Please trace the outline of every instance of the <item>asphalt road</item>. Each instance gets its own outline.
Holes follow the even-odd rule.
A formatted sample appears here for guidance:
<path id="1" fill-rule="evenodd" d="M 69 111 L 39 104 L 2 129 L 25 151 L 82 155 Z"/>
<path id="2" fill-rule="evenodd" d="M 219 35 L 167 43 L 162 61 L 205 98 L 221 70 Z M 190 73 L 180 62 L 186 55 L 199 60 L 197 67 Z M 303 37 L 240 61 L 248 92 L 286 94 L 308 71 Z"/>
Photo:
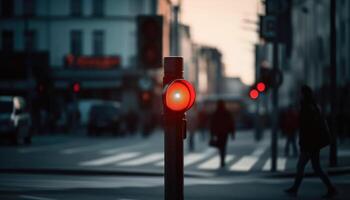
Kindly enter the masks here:
<path id="1" fill-rule="evenodd" d="M 114 177 L 98 176 L 77 176 L 33 175 L 13 175 L 0 174 L 0 199 L 23 199 L 46 200 L 73 200 L 88 199 L 125 200 L 155 200 L 164 198 L 163 177 L 140 177 L 118 176 Z M 288 178 L 272 178 L 249 176 L 237 176 L 235 177 L 217 178 L 213 177 L 209 178 L 185 178 L 185 199 L 191 199 L 196 200 L 201 199 L 205 200 L 230 199 L 293 199 L 283 193 L 283 190 L 292 184 L 292 180 Z M 309 178 L 304 181 L 297 199 L 320 199 L 325 192 L 325 188 L 317 178 Z M 350 176 L 335 176 L 331 178 L 335 183 L 339 191 L 339 195 L 335 199 L 349 199 L 350 193 L 348 189 L 350 185 Z"/>
<path id="2" fill-rule="evenodd" d="M 80 135 L 52 135 L 35 137 L 31 146 L 0 146 L 0 199 L 36 199 L 40 200 L 63 199 L 163 199 L 163 133 L 158 131 L 147 139 L 137 136 L 121 138 L 109 137 L 88 137 Z M 218 156 L 216 150 L 208 147 L 207 140 L 203 140 L 199 135 L 196 136 L 195 151 L 189 152 L 185 141 L 185 153 L 184 157 L 185 173 L 185 199 L 290 199 L 281 192 L 292 183 L 292 178 L 284 175 L 295 171 L 296 158 L 283 156 L 284 139 L 279 140 L 278 172 L 274 173 L 269 172 L 270 149 L 268 132 L 261 142 L 255 144 L 252 131 L 237 132 L 237 137 L 229 142 L 226 168 L 220 170 Z M 320 199 L 325 189 L 317 178 L 309 178 L 304 182 L 299 198 L 304 199 Z M 347 174 L 332 176 L 340 191 L 339 199 L 349 199 L 350 195 L 347 190 L 350 180 Z M 339 151 L 339 162 L 343 167 L 349 159 L 350 155 L 347 145 L 342 145 Z M 323 166 L 327 168 L 328 155 L 327 149 L 323 149 L 321 158 Z"/>

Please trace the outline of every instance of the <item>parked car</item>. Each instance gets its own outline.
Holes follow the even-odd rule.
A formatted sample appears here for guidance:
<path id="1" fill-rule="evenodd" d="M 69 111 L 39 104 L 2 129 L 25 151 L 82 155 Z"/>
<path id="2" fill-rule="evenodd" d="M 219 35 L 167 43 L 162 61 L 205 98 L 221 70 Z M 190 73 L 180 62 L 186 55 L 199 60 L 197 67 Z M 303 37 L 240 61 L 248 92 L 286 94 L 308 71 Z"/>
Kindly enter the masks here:
<path id="1" fill-rule="evenodd" d="M 3 139 L 8 139 L 14 144 L 22 143 L 27 144 L 31 144 L 31 136 L 30 132 L 31 120 L 29 113 L 25 111 L 25 101 L 22 97 L 0 96 L 0 137 Z"/>
<path id="2" fill-rule="evenodd" d="M 98 103 L 91 106 L 89 113 L 88 122 L 88 134 L 91 135 L 98 135 L 102 133 L 110 132 L 116 135 L 120 134 L 120 127 L 122 122 L 122 118 L 121 113 L 120 104 L 116 102 L 106 101 L 104 102 Z"/>

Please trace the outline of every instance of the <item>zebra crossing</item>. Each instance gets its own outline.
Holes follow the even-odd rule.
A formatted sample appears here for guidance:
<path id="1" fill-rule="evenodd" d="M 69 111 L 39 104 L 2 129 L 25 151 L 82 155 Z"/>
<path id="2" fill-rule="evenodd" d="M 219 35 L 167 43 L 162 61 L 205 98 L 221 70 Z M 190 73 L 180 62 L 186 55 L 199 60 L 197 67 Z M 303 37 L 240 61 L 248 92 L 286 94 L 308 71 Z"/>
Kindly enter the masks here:
<path id="1" fill-rule="evenodd" d="M 102 152 L 100 157 L 94 159 L 83 161 L 78 163 L 79 166 L 88 167 L 145 167 L 160 168 L 164 167 L 164 152 L 151 152 L 147 153 L 143 152 L 117 152 L 114 154 L 106 154 Z M 236 172 L 263 171 L 269 171 L 271 166 L 271 159 L 264 153 L 268 150 L 267 145 L 257 146 L 257 148 L 249 155 L 241 155 L 227 154 L 225 160 L 227 167 L 227 171 Z M 184 169 L 207 170 L 216 170 L 220 169 L 220 158 L 215 149 L 210 148 L 200 152 L 190 153 L 185 153 L 184 158 Z M 277 160 L 277 171 L 286 171 L 287 159 L 280 156 Z"/>

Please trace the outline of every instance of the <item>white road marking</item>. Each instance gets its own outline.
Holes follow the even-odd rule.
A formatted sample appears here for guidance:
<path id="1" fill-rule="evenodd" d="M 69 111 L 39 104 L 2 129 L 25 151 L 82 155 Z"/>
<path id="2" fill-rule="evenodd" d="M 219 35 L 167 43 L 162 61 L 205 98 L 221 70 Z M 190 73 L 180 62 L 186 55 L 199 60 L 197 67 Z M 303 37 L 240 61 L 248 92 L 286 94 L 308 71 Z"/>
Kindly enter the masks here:
<path id="1" fill-rule="evenodd" d="M 280 171 L 284 171 L 286 169 L 286 165 L 287 159 L 282 157 L 279 157 L 277 160 L 277 170 Z"/>
<path id="2" fill-rule="evenodd" d="M 112 156 L 105 157 L 89 161 L 87 161 L 79 163 L 79 165 L 84 166 L 99 166 L 114 163 L 120 161 L 122 161 L 133 158 L 139 155 L 141 153 L 133 152 L 129 152 L 127 153 L 123 153 Z"/>
<path id="3" fill-rule="evenodd" d="M 217 155 L 207 161 L 203 163 L 198 166 L 199 169 L 210 170 L 218 169 L 220 166 L 220 157 Z M 234 159 L 234 155 L 226 155 L 225 160 L 226 164 L 227 163 Z"/>
<path id="4" fill-rule="evenodd" d="M 268 158 L 263 166 L 262 170 L 265 171 L 269 171 L 271 168 L 271 158 Z"/>
<path id="5" fill-rule="evenodd" d="M 100 152 L 102 154 L 113 154 L 117 153 L 121 151 L 129 150 L 137 148 L 145 147 L 149 145 L 148 143 L 144 144 L 138 144 L 130 146 L 127 146 L 115 148 L 107 149 Z"/>
<path id="6" fill-rule="evenodd" d="M 135 166 L 142 165 L 158 161 L 162 159 L 163 159 L 164 155 L 163 153 L 153 153 L 147 156 L 134 159 L 117 164 L 117 165 L 122 166 Z"/>
<path id="7" fill-rule="evenodd" d="M 208 155 L 196 153 L 189 153 L 191 154 L 187 154 L 184 158 L 184 167 L 191 165 L 205 158 Z"/>
<path id="8" fill-rule="evenodd" d="M 188 166 L 193 164 L 205 158 L 206 157 L 208 157 L 215 153 L 215 150 L 211 148 L 210 149 L 206 149 L 204 152 L 200 153 L 190 153 L 185 155 L 184 158 L 184 166 Z M 164 166 L 164 159 L 155 164 L 155 166 Z"/>
<path id="9" fill-rule="evenodd" d="M 265 145 L 259 145 L 251 155 L 254 156 L 258 157 L 264 154 L 264 153 L 267 149 L 267 146 Z"/>
<path id="10" fill-rule="evenodd" d="M 242 158 L 235 163 L 230 167 L 230 171 L 249 171 L 254 165 L 258 160 L 258 157 L 252 156 L 243 156 Z"/>
<path id="11" fill-rule="evenodd" d="M 18 197 L 22 198 L 36 200 L 55 200 L 51 198 L 40 197 L 34 196 L 25 195 L 21 195 Z"/>
<path id="12" fill-rule="evenodd" d="M 284 171 L 286 168 L 287 159 L 282 157 L 278 157 L 280 158 L 277 158 L 277 170 L 280 171 Z M 264 165 L 262 169 L 262 171 L 270 171 L 271 169 L 271 158 L 268 158 Z"/>

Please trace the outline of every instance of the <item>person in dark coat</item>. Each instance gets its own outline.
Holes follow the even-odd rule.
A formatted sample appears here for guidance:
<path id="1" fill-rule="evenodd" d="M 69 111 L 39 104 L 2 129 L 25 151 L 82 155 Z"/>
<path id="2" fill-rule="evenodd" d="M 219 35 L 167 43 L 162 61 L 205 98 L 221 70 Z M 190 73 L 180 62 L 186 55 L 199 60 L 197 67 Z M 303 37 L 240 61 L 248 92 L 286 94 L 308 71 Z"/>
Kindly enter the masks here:
<path id="1" fill-rule="evenodd" d="M 291 145 L 293 152 L 293 156 L 296 157 L 298 153 L 296 141 L 296 136 L 298 128 L 298 114 L 296 110 L 290 105 L 282 114 L 281 121 L 281 129 L 282 133 L 286 136 L 286 142 L 284 152 L 285 150 L 285 156 L 288 157 L 289 155 L 289 151 Z"/>
<path id="2" fill-rule="evenodd" d="M 220 99 L 217 103 L 217 107 L 211 118 L 210 128 L 211 134 L 211 141 L 215 141 L 215 146 L 218 148 L 220 156 L 220 160 L 221 168 L 225 166 L 226 147 L 228 136 L 228 134 L 231 133 L 233 138 L 234 138 L 235 129 L 233 116 L 231 114 L 226 108 L 224 102 Z"/>
<path id="3" fill-rule="evenodd" d="M 300 185 L 302 181 L 305 167 L 310 159 L 314 171 L 320 178 L 327 187 L 328 191 L 324 197 L 332 197 L 336 195 L 336 190 L 334 186 L 331 182 L 329 178 L 324 172 L 321 167 L 320 162 L 320 149 L 326 146 L 330 143 L 329 133 L 327 125 L 324 119 L 321 115 L 320 111 L 313 96 L 313 93 L 310 87 L 304 85 L 301 89 L 301 101 L 300 118 L 299 143 L 300 149 L 300 153 L 297 165 L 297 171 L 294 182 L 293 186 L 284 191 L 288 194 L 292 196 L 296 196 Z"/>

